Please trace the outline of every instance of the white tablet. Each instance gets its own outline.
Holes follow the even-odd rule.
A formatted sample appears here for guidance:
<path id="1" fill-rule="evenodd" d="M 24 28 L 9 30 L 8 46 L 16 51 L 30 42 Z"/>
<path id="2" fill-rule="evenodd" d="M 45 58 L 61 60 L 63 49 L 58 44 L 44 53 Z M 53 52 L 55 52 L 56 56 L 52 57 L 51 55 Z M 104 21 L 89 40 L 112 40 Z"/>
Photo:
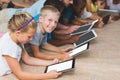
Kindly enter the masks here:
<path id="1" fill-rule="evenodd" d="M 75 59 L 72 59 L 68 60 L 54 64 L 50 65 L 46 67 L 45 72 L 46 73 L 52 70 L 55 70 L 59 72 L 65 72 L 73 69 L 75 65 Z"/>
<path id="2" fill-rule="evenodd" d="M 82 45 L 72 50 L 71 50 L 69 55 L 73 57 L 78 55 L 82 53 L 80 52 L 82 52 L 88 49 L 89 47 L 89 43 L 86 43 Z"/>
<path id="3" fill-rule="evenodd" d="M 92 29 L 92 30 L 89 31 L 81 35 L 80 36 L 79 40 L 72 44 L 76 47 L 77 47 L 90 41 L 96 38 L 97 36 L 96 32 Z"/>
<path id="4" fill-rule="evenodd" d="M 99 21 L 97 20 L 99 19 L 95 20 L 91 23 L 83 25 L 77 30 L 73 32 L 70 34 L 71 36 L 74 35 L 83 33 L 91 30 L 95 23 Z"/>
<path id="5" fill-rule="evenodd" d="M 118 10 L 114 10 L 104 9 L 99 9 L 99 11 L 109 13 L 115 14 L 113 13 L 119 13 L 119 11 Z"/>

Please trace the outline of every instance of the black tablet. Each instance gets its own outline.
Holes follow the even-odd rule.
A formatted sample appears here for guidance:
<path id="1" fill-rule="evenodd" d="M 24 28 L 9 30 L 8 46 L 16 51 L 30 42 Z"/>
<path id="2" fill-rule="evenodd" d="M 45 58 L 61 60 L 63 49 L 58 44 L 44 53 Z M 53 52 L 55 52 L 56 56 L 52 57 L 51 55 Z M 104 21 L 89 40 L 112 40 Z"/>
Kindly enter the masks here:
<path id="1" fill-rule="evenodd" d="M 102 20 L 105 26 L 106 23 L 107 24 L 111 15 L 107 15 L 105 16 L 104 16 Z"/>
<path id="2" fill-rule="evenodd" d="M 95 20 L 91 23 L 83 25 L 78 29 L 70 34 L 71 36 L 74 35 L 83 33 L 91 30 L 95 23 L 99 21 L 97 20 L 99 19 Z"/>
<path id="3" fill-rule="evenodd" d="M 71 50 L 69 55 L 73 57 L 74 57 L 80 54 L 84 51 L 88 49 L 89 47 L 89 43 L 86 43 L 82 45 L 72 50 Z"/>
<path id="4" fill-rule="evenodd" d="M 77 47 L 90 41 L 96 38 L 97 36 L 96 32 L 92 29 L 92 30 L 89 31 L 81 35 L 80 34 L 80 39 L 74 43 L 72 44 L 76 47 Z"/>
<path id="5" fill-rule="evenodd" d="M 59 72 L 65 72 L 73 69 L 75 65 L 75 59 L 72 59 L 68 60 L 54 64 L 50 65 L 46 67 L 45 72 L 46 73 L 52 70 L 55 70 Z"/>

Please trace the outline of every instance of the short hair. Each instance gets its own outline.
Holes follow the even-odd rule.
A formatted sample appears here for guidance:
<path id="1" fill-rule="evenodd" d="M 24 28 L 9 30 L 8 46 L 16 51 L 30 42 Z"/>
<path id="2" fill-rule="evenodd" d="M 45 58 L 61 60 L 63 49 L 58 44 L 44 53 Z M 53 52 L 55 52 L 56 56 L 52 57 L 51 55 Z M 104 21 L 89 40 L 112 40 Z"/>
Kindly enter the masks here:
<path id="1" fill-rule="evenodd" d="M 60 15 L 60 11 L 59 13 L 58 9 L 53 6 L 49 5 L 45 5 L 42 9 L 41 7 L 40 14 L 40 16 L 45 16 L 49 14 L 48 11 L 56 13 L 59 17 Z"/>
<path id="2" fill-rule="evenodd" d="M 83 4 L 81 3 L 86 3 L 86 0 L 73 0 L 73 5 L 76 5 L 77 6 L 81 4 L 79 3 Z"/>
<path id="3" fill-rule="evenodd" d="M 55 7 L 61 12 L 63 11 L 61 10 L 63 10 L 65 6 L 63 2 L 64 1 L 56 0 L 46 0 L 46 3 L 45 1 L 44 6 L 47 5 L 51 5 Z"/>
<path id="4" fill-rule="evenodd" d="M 37 26 L 37 24 L 34 19 L 29 13 L 25 12 L 20 12 L 15 14 L 14 14 L 10 20 L 9 21 L 8 25 L 8 29 L 12 32 L 19 30 L 22 32 L 27 32 L 29 28 L 36 28 Z"/>

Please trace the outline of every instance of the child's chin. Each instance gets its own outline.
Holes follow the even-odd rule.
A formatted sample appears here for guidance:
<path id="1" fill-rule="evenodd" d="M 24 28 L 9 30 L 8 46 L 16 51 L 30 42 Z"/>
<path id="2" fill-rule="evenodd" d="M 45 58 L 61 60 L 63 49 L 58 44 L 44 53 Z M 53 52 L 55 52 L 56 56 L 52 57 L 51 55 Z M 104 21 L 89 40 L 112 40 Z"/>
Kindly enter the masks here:
<path id="1" fill-rule="evenodd" d="M 48 29 L 47 33 L 51 33 L 53 31 L 49 30 Z"/>

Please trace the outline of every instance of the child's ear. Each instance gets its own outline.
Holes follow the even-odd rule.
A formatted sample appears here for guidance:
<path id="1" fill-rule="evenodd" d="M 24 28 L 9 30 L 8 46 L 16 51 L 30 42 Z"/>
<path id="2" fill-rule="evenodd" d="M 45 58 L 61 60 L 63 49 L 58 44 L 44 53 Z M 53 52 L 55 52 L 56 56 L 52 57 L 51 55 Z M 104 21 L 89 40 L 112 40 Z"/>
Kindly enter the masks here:
<path id="1" fill-rule="evenodd" d="M 43 16 L 40 16 L 39 18 L 39 22 L 42 22 L 43 20 Z"/>
<path id="2" fill-rule="evenodd" d="M 15 32 L 17 36 L 18 35 L 22 32 L 20 31 L 17 31 Z"/>

